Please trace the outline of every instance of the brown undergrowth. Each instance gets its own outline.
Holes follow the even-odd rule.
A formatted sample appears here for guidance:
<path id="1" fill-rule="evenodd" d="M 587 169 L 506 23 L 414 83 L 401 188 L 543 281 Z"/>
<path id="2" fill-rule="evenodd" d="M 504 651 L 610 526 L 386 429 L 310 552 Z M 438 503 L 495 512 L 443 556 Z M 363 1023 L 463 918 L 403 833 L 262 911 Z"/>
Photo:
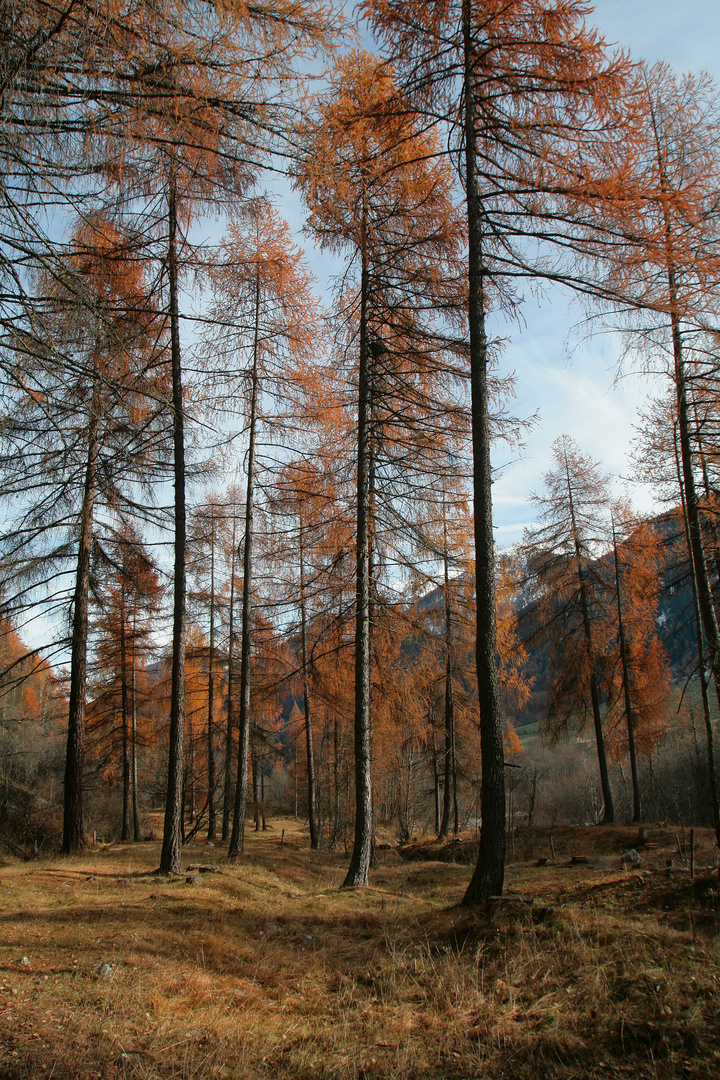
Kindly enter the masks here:
<path id="1" fill-rule="evenodd" d="M 198 844 L 184 850 L 184 864 L 214 863 L 220 871 L 164 880 L 151 874 L 160 857 L 157 843 L 97 848 L 78 858 L 6 863 L 0 870 L 0 1076 L 72 1078 L 331 1078 L 335 1080 L 478 1077 L 497 1080 L 634 1076 L 638 1078 L 715 1077 L 720 1073 L 720 899 L 707 867 L 715 863 L 711 834 L 697 830 L 697 882 L 675 851 L 674 832 L 652 830 L 639 869 L 624 870 L 620 855 L 637 831 L 615 827 L 556 831 L 556 864 L 515 863 L 507 868 L 506 890 L 534 899 L 532 904 L 494 905 L 478 911 L 459 907 L 470 868 L 446 863 L 402 861 L 395 850 L 382 853 L 370 889 L 339 891 L 347 860 L 343 854 L 312 853 L 296 823 L 284 821 L 270 833 L 249 836 L 245 857 L 229 863 L 220 849 Z M 587 864 L 570 864 L 571 854 L 588 855 Z M 278 844 L 282 826 L 290 843 Z M 540 837 L 535 854 L 546 853 Z"/>

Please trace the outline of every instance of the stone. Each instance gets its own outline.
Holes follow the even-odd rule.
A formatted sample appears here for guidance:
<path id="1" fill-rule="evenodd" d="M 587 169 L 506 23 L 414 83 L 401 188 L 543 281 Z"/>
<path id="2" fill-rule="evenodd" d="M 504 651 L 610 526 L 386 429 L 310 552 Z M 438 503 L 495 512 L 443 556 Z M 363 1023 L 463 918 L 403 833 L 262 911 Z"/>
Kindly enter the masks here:
<path id="1" fill-rule="evenodd" d="M 198 874 L 193 874 L 186 877 L 186 883 L 193 885 L 196 885 L 202 883 L 202 877 Z"/>
<path id="2" fill-rule="evenodd" d="M 103 979 L 110 980 L 114 978 L 116 974 L 116 970 L 112 966 L 107 963 L 103 963 L 98 970 L 98 976 Z"/>
<path id="3" fill-rule="evenodd" d="M 641 858 L 636 850 L 631 848 L 622 853 L 622 861 L 627 864 L 635 865 L 639 865 L 641 861 Z"/>

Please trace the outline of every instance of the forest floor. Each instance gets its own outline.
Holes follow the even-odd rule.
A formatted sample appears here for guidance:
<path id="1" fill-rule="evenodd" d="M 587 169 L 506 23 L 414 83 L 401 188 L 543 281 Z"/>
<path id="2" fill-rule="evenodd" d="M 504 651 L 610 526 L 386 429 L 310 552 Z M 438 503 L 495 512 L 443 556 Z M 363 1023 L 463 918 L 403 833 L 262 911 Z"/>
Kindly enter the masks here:
<path id="1" fill-rule="evenodd" d="M 382 852 L 367 889 L 340 891 L 348 857 L 342 853 L 312 853 L 298 822 L 272 821 L 272 832 L 248 834 L 245 857 L 229 863 L 222 848 L 199 842 L 183 850 L 183 876 L 158 878 L 159 844 L 96 846 L 79 857 L 0 864 L 0 1077 L 66 1080 L 185 1078 L 376 1080 L 479 1077 L 494 1080 L 565 1078 L 716 1078 L 720 1073 L 720 899 L 707 867 L 716 865 L 713 837 L 696 829 L 696 880 L 678 856 L 674 830 L 652 829 L 638 869 L 625 870 L 620 855 L 638 839 L 636 828 L 598 827 L 554 829 L 556 864 L 518 860 L 507 867 L 506 890 L 532 902 L 458 908 L 471 868 L 446 862 L 402 860 L 395 848 Z M 550 854 L 546 836 L 535 841 L 535 856 Z M 192 872 L 195 863 L 216 864 L 217 872 Z"/>

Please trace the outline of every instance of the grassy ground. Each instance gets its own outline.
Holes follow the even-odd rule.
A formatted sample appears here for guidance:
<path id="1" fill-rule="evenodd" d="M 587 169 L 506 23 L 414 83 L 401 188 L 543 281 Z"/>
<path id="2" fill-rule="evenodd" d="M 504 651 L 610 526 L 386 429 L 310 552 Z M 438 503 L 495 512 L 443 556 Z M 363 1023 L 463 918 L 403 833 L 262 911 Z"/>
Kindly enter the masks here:
<path id="1" fill-rule="evenodd" d="M 619 855 L 638 834 L 624 827 L 556 830 L 556 866 L 517 862 L 507 868 L 506 888 L 534 902 L 470 911 L 457 907 L 470 874 L 469 867 L 430 861 L 402 861 L 395 850 L 383 853 L 369 889 L 339 892 L 347 860 L 343 854 L 311 853 L 295 822 L 273 822 L 273 832 L 249 836 L 248 852 L 240 862 L 228 863 L 221 848 L 199 844 L 184 851 L 184 864 L 215 863 L 220 871 L 165 880 L 152 875 L 160 855 L 157 843 L 97 848 L 78 858 L 7 864 L 0 869 L 0 1077 L 109 1078 L 343 1078 L 489 1078 L 713 1077 L 720 1075 L 720 898 L 709 880 L 693 882 L 675 850 L 675 867 L 666 869 L 675 847 L 674 832 L 653 829 L 639 870 L 624 871 Z M 697 831 L 698 876 L 715 860 L 709 833 Z M 588 856 L 588 864 L 569 864 L 572 854 Z M 547 852 L 541 837 L 535 854 Z"/>

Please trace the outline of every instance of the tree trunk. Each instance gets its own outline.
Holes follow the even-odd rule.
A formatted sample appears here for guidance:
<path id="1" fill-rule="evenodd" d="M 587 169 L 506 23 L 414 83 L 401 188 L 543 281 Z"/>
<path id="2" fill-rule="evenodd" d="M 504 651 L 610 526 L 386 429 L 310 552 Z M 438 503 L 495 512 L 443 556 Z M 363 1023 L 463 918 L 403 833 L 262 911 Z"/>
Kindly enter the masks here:
<path id="1" fill-rule="evenodd" d="M 481 807 L 482 821 L 478 859 L 472 878 L 463 899 L 463 904 L 480 904 L 503 891 L 505 850 L 505 798 L 504 759 L 496 661 L 496 615 L 492 513 L 489 410 L 487 371 L 488 358 L 484 306 L 484 280 L 482 222 L 478 185 L 475 118 L 474 53 L 471 33 L 469 0 L 463 0 L 465 176 L 468 231 L 468 313 L 470 344 L 471 408 L 473 457 L 473 487 L 477 622 L 476 654 L 481 740 Z"/>
<path id="2" fill-rule="evenodd" d="M 249 752 L 251 771 L 253 798 L 253 813 L 255 829 L 256 832 L 260 830 L 260 807 L 259 784 L 259 755 L 257 743 L 257 737 L 256 726 L 253 724 L 253 731 L 250 740 L 250 748 Z"/>
<path id="3" fill-rule="evenodd" d="M 367 886 L 373 846 L 372 787 L 371 683 L 370 634 L 370 494 L 369 479 L 371 423 L 368 323 L 369 276 L 366 244 L 364 234 L 361 244 L 361 292 L 358 406 L 356 588 L 355 675 L 355 836 L 350 865 L 342 887 Z"/>
<path id="4" fill-rule="evenodd" d="M 634 733 L 634 722 L 632 708 L 625 632 L 622 611 L 621 586 L 618 550 L 614 521 L 612 526 L 618 621 L 619 641 L 620 647 L 626 719 L 628 735 L 628 745 L 631 769 L 633 796 L 633 822 L 639 822 L 641 818 L 639 783 Z"/>
<path id="5" fill-rule="evenodd" d="M 64 804 L 62 852 L 69 853 L 81 850 L 84 846 L 83 813 L 83 775 L 85 744 L 88 618 L 88 602 L 98 447 L 98 432 L 100 401 L 99 378 L 94 374 L 83 499 L 81 511 L 80 530 L 73 611 L 69 713 L 64 780 Z"/>
<path id="6" fill-rule="evenodd" d="M 128 692 L 127 681 L 126 634 L 125 615 L 124 585 L 123 583 L 120 614 L 121 619 L 120 628 L 121 703 L 122 725 L 123 783 L 123 805 L 121 841 L 125 842 L 130 839 L 131 774 L 129 724 Z"/>
<path id="7" fill-rule="evenodd" d="M 431 741 L 429 748 L 429 752 L 431 756 L 431 762 L 433 778 L 434 798 L 434 810 L 435 832 L 440 839 L 441 814 L 440 803 L 440 773 L 438 768 L 437 749 L 435 742 L 435 733 L 432 724 L 432 717 L 429 717 Z"/>
<path id="8" fill-rule="evenodd" d="M 230 828 L 230 818 L 232 783 L 232 768 L 234 725 L 234 705 L 233 694 L 234 673 L 233 669 L 234 653 L 234 617 L 235 583 L 236 521 L 235 515 L 233 521 L 231 565 L 229 609 L 229 630 L 227 672 L 227 720 L 226 729 L 222 825 L 221 838 L 224 842 L 228 840 Z"/>
<path id="9" fill-rule="evenodd" d="M 229 848 L 229 856 L 236 856 L 244 851 L 244 833 L 248 778 L 248 754 L 250 730 L 250 670 L 251 650 L 252 564 L 256 421 L 257 417 L 260 299 L 260 274 L 258 265 L 256 269 L 255 316 L 251 394 L 250 426 L 247 465 L 247 477 L 244 548 L 241 647 L 240 704 L 238 748 L 238 760 L 232 830 Z"/>
<path id="10" fill-rule="evenodd" d="M 171 339 L 174 464 L 174 552 L 173 621 L 169 753 L 163 840 L 159 872 L 166 874 L 181 872 L 183 759 L 185 714 L 186 586 L 186 520 L 184 418 L 182 394 L 182 376 L 179 329 L 177 249 L 176 241 L 177 221 L 175 172 L 171 173 L 168 206 L 169 234 L 168 254 L 169 307 Z"/>
<path id="11" fill-rule="evenodd" d="M 444 540 L 443 558 L 444 564 L 445 635 L 445 722 L 444 745 L 444 788 L 442 818 L 438 835 L 439 840 L 445 838 L 449 832 L 452 806 L 456 801 L 454 788 L 454 708 L 452 666 L 452 633 L 447 546 L 447 533 L 445 519 L 445 503 L 443 498 L 443 518 Z M 457 819 L 454 830 L 457 832 Z"/>
<path id="12" fill-rule="evenodd" d="M 216 833 L 215 784 L 215 761 L 213 727 L 214 711 L 214 606 L 215 602 L 214 587 L 215 522 L 214 515 L 211 519 L 211 568 L 210 601 L 209 651 L 208 662 L 208 717 L 207 724 L 208 786 L 208 823 L 207 840 L 214 841 Z"/>
<path id="13" fill-rule="evenodd" d="M 135 653 L 136 631 L 136 620 L 134 611 L 133 622 L 131 685 L 131 712 L 132 734 L 131 759 L 132 783 L 133 838 L 136 843 L 141 841 L 138 796 L 137 771 L 137 715 L 136 692 L 136 670 Z"/>
<path id="14" fill-rule="evenodd" d="M 316 792 L 311 711 L 307 645 L 305 589 L 303 520 L 301 512 L 299 516 L 300 599 L 301 615 L 301 640 L 303 675 L 303 688 L 306 742 L 308 795 L 308 816 L 311 846 L 311 850 L 319 850 L 319 835 L 316 810 Z"/>

